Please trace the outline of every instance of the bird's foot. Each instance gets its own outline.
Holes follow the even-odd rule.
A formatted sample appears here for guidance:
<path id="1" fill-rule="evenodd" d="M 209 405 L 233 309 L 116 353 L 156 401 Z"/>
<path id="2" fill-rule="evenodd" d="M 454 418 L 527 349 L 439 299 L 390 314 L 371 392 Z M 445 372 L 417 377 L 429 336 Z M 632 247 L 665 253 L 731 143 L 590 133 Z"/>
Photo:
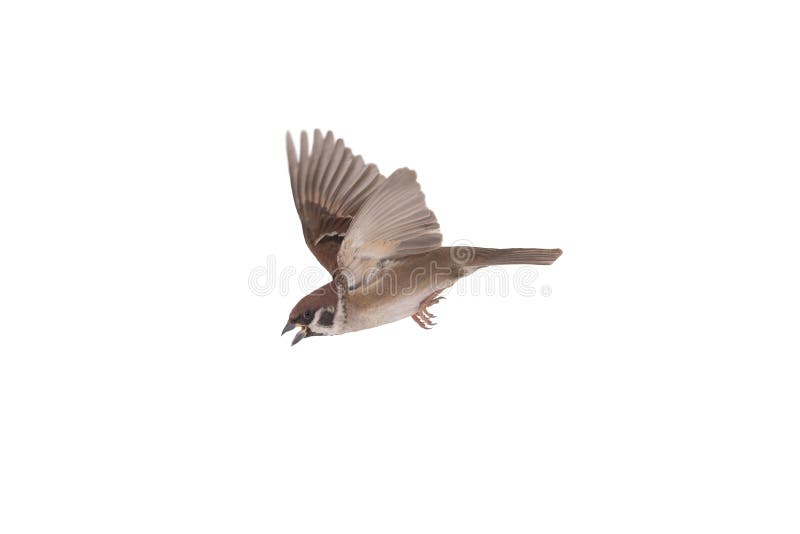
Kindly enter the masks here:
<path id="1" fill-rule="evenodd" d="M 442 291 L 438 291 L 431 294 L 431 295 L 421 302 L 417 312 L 410 317 L 423 329 L 429 329 L 436 324 L 431 319 L 435 318 L 436 316 L 430 313 L 427 308 L 437 303 L 446 297 L 438 296 Z"/>

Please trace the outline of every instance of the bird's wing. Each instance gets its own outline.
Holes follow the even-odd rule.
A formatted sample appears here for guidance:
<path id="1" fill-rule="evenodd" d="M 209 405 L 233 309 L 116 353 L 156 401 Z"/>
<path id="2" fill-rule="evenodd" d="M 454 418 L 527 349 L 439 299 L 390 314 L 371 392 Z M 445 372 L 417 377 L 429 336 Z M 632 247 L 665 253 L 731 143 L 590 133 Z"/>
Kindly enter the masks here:
<path id="1" fill-rule="evenodd" d="M 292 190 L 296 207 L 301 221 L 304 237 L 308 247 L 321 264 L 332 274 L 337 266 L 337 253 L 354 216 L 365 201 L 386 180 L 374 164 L 365 164 L 361 156 L 354 156 L 341 139 L 336 139 L 330 131 L 323 137 L 319 130 L 315 130 L 312 149 L 309 155 L 308 137 L 305 131 L 301 133 L 299 159 L 291 135 L 287 132 L 287 153 Z"/>
<path id="2" fill-rule="evenodd" d="M 354 218 L 338 252 L 338 265 L 347 278 L 347 286 L 351 289 L 369 281 L 372 274 L 380 268 L 385 260 L 427 252 L 440 248 L 442 240 L 439 225 L 433 212 L 427 208 L 424 196 L 416 179 L 416 172 L 403 168 L 394 172 L 364 203 Z"/>

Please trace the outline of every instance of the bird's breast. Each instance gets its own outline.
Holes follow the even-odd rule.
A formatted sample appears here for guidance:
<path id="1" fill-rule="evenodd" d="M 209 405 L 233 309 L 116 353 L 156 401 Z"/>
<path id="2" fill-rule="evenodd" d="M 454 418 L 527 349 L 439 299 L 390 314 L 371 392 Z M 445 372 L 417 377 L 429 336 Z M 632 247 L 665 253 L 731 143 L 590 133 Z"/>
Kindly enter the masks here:
<path id="1" fill-rule="evenodd" d="M 442 261 L 436 262 L 437 257 L 425 256 L 407 258 L 388 264 L 375 281 L 366 286 L 358 287 L 345 296 L 346 314 L 345 331 L 350 332 L 378 326 L 409 317 L 418 311 L 420 303 L 433 293 L 450 287 L 460 277 L 457 272 L 446 267 Z"/>

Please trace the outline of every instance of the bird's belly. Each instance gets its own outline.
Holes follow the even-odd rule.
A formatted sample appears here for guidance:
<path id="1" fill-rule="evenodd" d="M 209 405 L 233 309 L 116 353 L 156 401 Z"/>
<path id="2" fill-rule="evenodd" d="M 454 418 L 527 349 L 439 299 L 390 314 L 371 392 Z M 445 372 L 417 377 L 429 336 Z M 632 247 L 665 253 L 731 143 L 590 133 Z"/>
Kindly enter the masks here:
<path id="1" fill-rule="evenodd" d="M 401 260 L 388 263 L 373 283 L 355 289 L 353 294 L 347 295 L 345 331 L 353 331 L 373 327 L 407 318 L 417 313 L 422 302 L 436 292 L 451 287 L 463 273 L 463 270 L 452 268 L 448 249 L 440 249 L 431 253 L 406 257 Z"/>
<path id="2" fill-rule="evenodd" d="M 387 295 L 380 295 L 368 293 L 360 295 L 354 295 L 347 306 L 347 312 L 346 331 L 350 332 L 374 327 L 407 318 L 417 312 L 421 302 L 437 290 L 429 287 L 425 287 L 407 294 Z"/>

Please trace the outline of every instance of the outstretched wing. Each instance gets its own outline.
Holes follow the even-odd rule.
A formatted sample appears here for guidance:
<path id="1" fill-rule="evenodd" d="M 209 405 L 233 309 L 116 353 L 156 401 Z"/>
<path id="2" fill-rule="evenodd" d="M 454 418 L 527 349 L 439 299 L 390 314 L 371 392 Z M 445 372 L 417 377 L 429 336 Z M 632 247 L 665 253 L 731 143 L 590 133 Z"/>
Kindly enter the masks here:
<path id="1" fill-rule="evenodd" d="M 341 139 L 336 139 L 330 130 L 323 138 L 320 130 L 315 130 L 312 149 L 309 155 L 308 137 L 305 131 L 301 133 L 299 159 L 291 135 L 287 132 L 287 153 L 292 190 L 296 207 L 301 221 L 304 237 L 308 247 L 321 264 L 332 274 L 337 267 L 337 254 L 355 214 L 364 203 L 386 180 L 374 164 L 365 164 L 361 156 L 354 156 Z"/>
<path id="2" fill-rule="evenodd" d="M 347 278 L 347 285 L 351 289 L 369 281 L 371 277 L 387 260 L 431 251 L 441 247 L 442 236 L 434 213 L 426 207 L 424 195 L 416 179 L 416 172 L 403 167 L 394 172 L 364 203 L 356 215 L 338 253 L 338 265 Z"/>

